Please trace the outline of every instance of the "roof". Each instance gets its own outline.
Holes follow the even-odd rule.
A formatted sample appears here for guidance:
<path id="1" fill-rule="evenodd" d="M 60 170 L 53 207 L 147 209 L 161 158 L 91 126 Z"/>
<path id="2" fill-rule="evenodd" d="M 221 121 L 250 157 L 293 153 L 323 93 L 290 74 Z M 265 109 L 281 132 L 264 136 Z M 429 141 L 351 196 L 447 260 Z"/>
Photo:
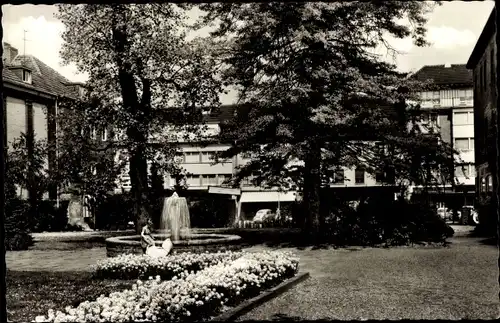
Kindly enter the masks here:
<path id="1" fill-rule="evenodd" d="M 71 82 L 52 68 L 47 65 L 37 58 L 31 55 L 17 55 L 9 65 L 3 68 L 3 73 L 2 78 L 4 82 L 6 81 L 30 89 L 40 91 L 57 96 L 74 96 L 76 93 L 74 89 L 65 85 Z M 32 72 L 32 83 L 29 84 L 23 81 L 20 75 L 16 74 L 13 70 L 8 69 L 16 66 L 29 68 Z"/>
<path id="2" fill-rule="evenodd" d="M 495 32 L 495 17 L 496 5 L 493 9 L 473 50 L 466 65 L 468 69 L 474 69 L 482 56 L 490 40 L 493 36 Z"/>
<path id="3" fill-rule="evenodd" d="M 454 85 L 468 85 L 472 86 L 473 82 L 473 78 L 472 71 L 467 69 L 466 64 L 451 64 L 451 67 L 445 67 L 445 65 L 426 65 L 412 75 L 412 78 L 422 81 L 433 80 L 434 84 L 439 86 Z"/>

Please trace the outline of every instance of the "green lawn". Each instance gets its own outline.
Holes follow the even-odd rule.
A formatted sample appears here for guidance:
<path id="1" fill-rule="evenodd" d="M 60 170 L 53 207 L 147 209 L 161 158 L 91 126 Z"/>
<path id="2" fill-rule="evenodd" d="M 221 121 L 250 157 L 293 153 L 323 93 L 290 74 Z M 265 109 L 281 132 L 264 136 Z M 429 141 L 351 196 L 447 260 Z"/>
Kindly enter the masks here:
<path id="1" fill-rule="evenodd" d="M 32 272 L 8 271 L 6 276 L 7 292 L 7 301 L 8 319 L 17 322 L 29 322 L 39 315 L 46 315 L 49 308 L 60 310 L 69 305 L 74 306 L 86 300 L 94 300 L 102 294 L 108 294 L 114 291 L 130 288 L 134 281 L 104 280 L 92 280 L 89 272 Z"/>

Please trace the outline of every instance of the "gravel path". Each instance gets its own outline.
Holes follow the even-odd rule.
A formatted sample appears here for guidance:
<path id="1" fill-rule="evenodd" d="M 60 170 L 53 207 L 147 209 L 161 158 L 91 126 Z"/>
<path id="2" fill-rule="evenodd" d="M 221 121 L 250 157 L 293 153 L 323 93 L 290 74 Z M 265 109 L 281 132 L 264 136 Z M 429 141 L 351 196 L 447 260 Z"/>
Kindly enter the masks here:
<path id="1" fill-rule="evenodd" d="M 498 282 L 498 251 L 496 246 L 481 244 L 482 238 L 454 238 L 449 248 L 430 249 L 424 248 L 397 248 L 387 249 L 365 248 L 353 248 L 349 250 L 336 250 L 296 251 L 301 257 L 301 267 L 303 271 L 310 271 L 311 278 L 239 318 L 238 321 L 249 320 L 308 320 L 325 319 L 329 320 L 400 319 L 492 319 L 500 317 L 500 308 Z"/>

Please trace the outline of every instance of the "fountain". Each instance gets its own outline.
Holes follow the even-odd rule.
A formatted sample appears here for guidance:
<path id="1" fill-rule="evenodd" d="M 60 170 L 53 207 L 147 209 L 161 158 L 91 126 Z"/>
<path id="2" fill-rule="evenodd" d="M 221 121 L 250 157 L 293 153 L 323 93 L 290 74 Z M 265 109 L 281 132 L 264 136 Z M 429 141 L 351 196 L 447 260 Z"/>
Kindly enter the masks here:
<path id="1" fill-rule="evenodd" d="M 171 236 L 172 240 L 180 240 L 181 236 L 181 229 L 185 230 L 182 234 L 183 238 L 190 235 L 190 223 L 189 210 L 187 204 L 186 198 L 182 198 L 178 196 L 178 195 L 175 191 L 172 196 L 168 198 L 165 198 L 163 209 L 160 222 L 160 229 L 163 231 L 171 230 Z"/>
<path id="2" fill-rule="evenodd" d="M 226 250 L 241 250 L 240 237 L 236 235 L 232 235 L 212 233 L 218 229 L 191 229 L 189 211 L 187 204 L 186 198 L 180 197 L 174 192 L 171 197 L 165 198 L 160 221 L 160 232 L 152 235 L 157 246 L 161 246 L 162 242 L 168 237 L 172 239 L 173 247 L 172 252 L 204 252 L 209 251 L 214 252 Z M 140 235 L 116 237 L 106 239 L 107 256 L 112 257 L 124 253 L 144 254 L 140 244 Z"/>

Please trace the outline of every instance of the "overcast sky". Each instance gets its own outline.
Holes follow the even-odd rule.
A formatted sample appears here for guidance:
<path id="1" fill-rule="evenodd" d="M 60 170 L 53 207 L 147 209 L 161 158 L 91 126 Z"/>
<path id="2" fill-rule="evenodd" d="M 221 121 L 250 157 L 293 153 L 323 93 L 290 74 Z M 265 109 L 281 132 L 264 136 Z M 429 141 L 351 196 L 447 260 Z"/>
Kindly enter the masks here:
<path id="1" fill-rule="evenodd" d="M 432 65 L 449 63 L 454 64 L 465 64 L 494 6 L 494 1 L 475 1 L 471 2 L 451 1 L 436 7 L 429 17 L 427 38 L 434 45 L 424 48 L 419 48 L 412 45 L 411 39 L 395 41 L 393 45 L 405 53 L 397 57 L 398 68 L 403 71 L 416 71 L 424 65 Z M 19 54 L 25 53 L 35 56 L 59 72 L 71 81 L 86 81 L 86 75 L 77 75 L 75 66 L 61 66 L 59 52 L 62 42 L 60 34 L 64 29 L 63 24 L 53 16 L 57 7 L 50 5 L 27 5 L 2 5 L 3 15 L 2 22 L 4 33 L 4 42 L 8 42 L 19 50 Z M 26 47 L 24 47 L 24 30 L 28 31 L 26 35 Z"/>

